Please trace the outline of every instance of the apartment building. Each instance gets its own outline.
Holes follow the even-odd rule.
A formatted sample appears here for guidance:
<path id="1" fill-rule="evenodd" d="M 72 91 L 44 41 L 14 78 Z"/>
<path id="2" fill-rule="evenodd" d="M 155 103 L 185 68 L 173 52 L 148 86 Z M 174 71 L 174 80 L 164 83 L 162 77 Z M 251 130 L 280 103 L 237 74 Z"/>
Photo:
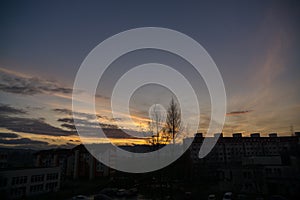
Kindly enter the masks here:
<path id="1" fill-rule="evenodd" d="M 216 140 L 216 144 L 210 153 L 205 158 L 200 160 L 198 156 L 199 151 L 204 139 L 203 134 L 201 133 L 197 133 L 191 146 L 190 145 L 191 158 L 195 163 L 200 162 L 205 162 L 211 164 L 217 164 L 224 163 L 228 164 L 237 162 L 241 162 L 244 157 L 259 156 L 274 156 L 283 154 L 285 152 L 289 152 L 295 150 L 299 144 L 299 136 L 277 137 L 277 134 L 272 133 L 267 137 L 261 137 L 259 133 L 255 133 L 250 135 L 250 137 L 242 137 L 242 133 L 237 133 L 233 134 L 233 137 L 218 137 L 205 138 L 211 140 Z"/>
<path id="2" fill-rule="evenodd" d="M 107 176 L 114 172 L 114 170 L 108 167 L 100 162 L 95 158 L 89 152 L 84 145 L 79 145 L 71 149 L 54 149 L 39 151 L 36 155 L 36 167 L 60 167 L 61 171 L 61 175 L 62 179 L 94 179 L 94 178 Z M 114 166 L 115 159 L 115 155 L 113 150 L 108 152 L 109 155 L 99 153 L 99 156 L 107 156 L 110 162 L 110 166 Z"/>
<path id="3" fill-rule="evenodd" d="M 52 192 L 58 191 L 60 187 L 60 167 L 53 167 L 51 168 L 40 168 L 18 169 L 14 169 L 4 170 L 0 171 L 0 196 L 6 199 L 17 199 L 39 194 L 43 193 Z"/>

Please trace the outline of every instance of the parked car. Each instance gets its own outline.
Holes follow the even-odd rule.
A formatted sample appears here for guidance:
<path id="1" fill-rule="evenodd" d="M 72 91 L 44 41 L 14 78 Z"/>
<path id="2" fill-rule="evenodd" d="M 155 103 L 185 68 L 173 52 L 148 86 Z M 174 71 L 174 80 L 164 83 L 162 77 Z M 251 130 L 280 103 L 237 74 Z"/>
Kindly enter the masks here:
<path id="1" fill-rule="evenodd" d="M 284 197 L 279 195 L 274 195 L 269 198 L 271 200 L 286 200 L 288 199 Z"/>
<path id="2" fill-rule="evenodd" d="M 233 200 L 233 193 L 231 192 L 226 192 L 223 197 L 223 200 Z"/>
<path id="3" fill-rule="evenodd" d="M 71 199 L 74 200 L 86 200 L 90 199 L 86 196 L 82 195 L 79 195 L 75 196 Z"/>
<path id="4" fill-rule="evenodd" d="M 137 195 L 138 191 L 138 189 L 136 188 L 130 188 L 128 191 L 128 196 L 132 196 Z"/>
<path id="5" fill-rule="evenodd" d="M 238 194 L 236 197 L 237 200 L 246 200 L 249 198 L 244 194 Z"/>
<path id="6" fill-rule="evenodd" d="M 215 194 L 211 194 L 208 196 L 208 200 L 216 200 L 216 195 Z"/>
<path id="7" fill-rule="evenodd" d="M 94 200 L 114 200 L 112 198 L 104 194 L 99 194 L 94 196 Z"/>
<path id="8" fill-rule="evenodd" d="M 126 189 L 120 189 L 116 192 L 118 193 L 116 194 L 118 197 L 122 197 L 127 196 L 128 192 Z"/>
<path id="9" fill-rule="evenodd" d="M 112 197 L 116 196 L 116 195 L 118 191 L 118 189 L 116 188 L 105 188 L 101 190 L 99 194 L 103 194 L 106 195 L 110 197 Z"/>
<path id="10" fill-rule="evenodd" d="M 188 200 L 192 198 L 192 193 L 190 191 L 186 191 L 184 197 L 185 200 Z"/>

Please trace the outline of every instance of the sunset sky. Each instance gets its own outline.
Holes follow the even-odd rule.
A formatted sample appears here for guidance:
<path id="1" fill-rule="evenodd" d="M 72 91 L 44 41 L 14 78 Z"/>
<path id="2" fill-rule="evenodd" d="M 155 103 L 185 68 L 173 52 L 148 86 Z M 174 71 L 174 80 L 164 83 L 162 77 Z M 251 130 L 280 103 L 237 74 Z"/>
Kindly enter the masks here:
<path id="1" fill-rule="evenodd" d="M 70 147 L 80 142 L 72 122 L 71 98 L 74 79 L 83 60 L 94 47 L 110 36 L 129 29 L 141 27 L 164 27 L 179 31 L 193 38 L 203 46 L 214 60 L 219 69 L 224 81 L 227 97 L 227 114 L 223 131 L 225 136 L 229 136 L 234 132 L 241 132 L 246 136 L 253 132 L 259 132 L 264 136 L 274 131 L 281 135 L 291 135 L 291 130 L 300 131 L 300 95 L 299 91 L 300 81 L 299 77 L 300 67 L 300 5 L 298 1 L 196 1 L 176 3 L 176 1 L 150 1 L 146 2 L 136 1 L 22 1 L 2 1 L 0 7 L 0 146 L 7 146 L 33 148 Z M 133 65 L 155 61 L 167 64 L 178 69 L 185 69 L 195 85 L 201 111 L 199 132 L 205 132 L 209 119 L 210 106 L 209 95 L 202 79 L 195 78 L 189 69 L 189 64 L 172 54 L 151 50 L 133 52 L 120 58 L 113 63 L 105 78 L 101 80 L 97 91 L 96 102 L 98 119 L 103 128 L 107 129 L 108 136 L 116 143 L 141 143 L 139 139 L 123 139 L 123 135 L 115 129 L 116 120 L 122 121 L 123 128 L 127 128 L 127 122 L 120 119 L 113 119 L 109 109 L 111 91 L 117 79 Z M 135 131 L 145 131 L 148 120 L 148 109 L 154 102 L 167 106 L 173 95 L 166 88 L 155 86 L 145 86 L 136 91 L 130 103 L 132 117 L 138 126 Z M 91 113 L 86 113 L 84 106 L 79 113 L 83 124 L 93 128 L 98 122 L 91 121 Z"/>

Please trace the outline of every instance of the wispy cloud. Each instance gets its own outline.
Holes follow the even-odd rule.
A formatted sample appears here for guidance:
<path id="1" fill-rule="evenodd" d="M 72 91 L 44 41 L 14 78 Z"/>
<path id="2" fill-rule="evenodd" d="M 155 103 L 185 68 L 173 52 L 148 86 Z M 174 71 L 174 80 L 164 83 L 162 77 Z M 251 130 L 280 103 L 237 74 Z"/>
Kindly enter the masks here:
<path id="1" fill-rule="evenodd" d="M 44 141 L 36 140 L 25 137 L 21 137 L 21 136 L 15 133 L 5 132 L 0 132 L 0 146 L 12 146 L 17 147 L 21 146 L 25 148 L 32 148 L 39 147 L 44 148 L 48 146 L 49 144 L 48 142 Z"/>
<path id="2" fill-rule="evenodd" d="M 64 108 L 56 108 L 54 109 L 53 110 L 53 111 L 59 113 L 59 114 L 63 114 L 67 115 L 72 116 L 73 114 L 72 110 Z M 93 119 L 96 117 L 93 114 L 89 113 L 79 112 L 75 112 L 74 114 L 79 117 L 82 118 L 89 119 Z"/>
<path id="3" fill-rule="evenodd" d="M 116 129 L 117 127 L 116 125 L 103 123 L 90 121 L 85 119 L 76 119 L 77 125 L 84 127 L 93 127 L 97 128 L 99 125 L 103 128 L 107 128 Z M 56 121 L 61 122 L 65 122 L 60 126 L 68 128 L 72 130 L 74 130 L 76 129 L 74 125 L 74 119 L 72 118 L 61 118 Z"/>
<path id="4" fill-rule="evenodd" d="M 24 114 L 27 112 L 22 109 L 19 109 L 12 107 L 8 105 L 2 104 L 0 104 L 0 115 L 16 114 Z"/>
<path id="5" fill-rule="evenodd" d="M 46 80 L 36 77 L 32 77 L 25 75 L 12 71 L 6 69 L 0 68 L 0 91 L 17 94 L 27 95 L 44 94 L 54 94 L 56 93 L 61 94 L 68 95 L 72 94 L 72 88 L 62 86 L 59 84 L 55 82 Z"/>
<path id="6" fill-rule="evenodd" d="M 0 144 L 10 144 L 14 145 L 23 144 L 29 144 L 33 145 L 31 144 L 37 145 L 35 144 L 43 145 L 47 145 L 50 143 L 42 141 L 32 140 L 28 138 L 19 138 L 17 139 L 8 139 L 10 140 L 4 139 L 0 139 Z"/>
<path id="7" fill-rule="evenodd" d="M 120 121 L 124 120 L 120 118 L 115 118 L 109 117 L 104 115 L 96 114 L 97 123 L 99 122 L 103 124 L 104 125 L 113 125 L 116 121 Z M 74 112 L 75 116 L 78 117 L 77 121 L 80 122 L 80 119 L 86 119 L 85 121 L 81 121 L 89 125 L 95 125 L 89 123 L 96 123 L 89 121 L 95 119 L 95 115 L 90 113 L 78 112 Z M 64 108 L 56 108 L 52 110 L 58 113 L 65 114 L 69 116 L 72 116 L 73 114 L 72 110 Z M 72 118 L 67 118 L 63 119 L 60 119 L 61 122 L 65 122 L 63 120 L 66 122 L 74 122 Z M 71 120 L 73 121 L 70 121 Z"/>
<path id="8" fill-rule="evenodd" d="M 61 136 L 66 136 L 75 134 L 75 131 L 67 131 L 60 128 L 55 127 L 41 120 L 37 119 L 20 117 L 6 116 L 0 115 L 0 127 L 3 128 L 16 132 L 25 133 L 29 133 L 42 135 Z"/>
<path id="9" fill-rule="evenodd" d="M 17 138 L 20 136 L 14 133 L 8 133 L 0 132 L 0 138 Z"/>
<path id="10" fill-rule="evenodd" d="M 246 114 L 251 112 L 254 110 L 245 110 L 241 111 L 235 111 L 229 112 L 225 115 L 227 116 L 231 116 L 238 115 Z"/>

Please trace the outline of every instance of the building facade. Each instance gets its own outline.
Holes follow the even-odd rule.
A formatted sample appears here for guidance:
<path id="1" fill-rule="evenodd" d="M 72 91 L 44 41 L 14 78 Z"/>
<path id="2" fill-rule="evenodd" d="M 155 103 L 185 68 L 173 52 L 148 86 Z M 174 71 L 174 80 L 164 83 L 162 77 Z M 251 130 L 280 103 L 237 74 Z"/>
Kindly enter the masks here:
<path id="1" fill-rule="evenodd" d="M 204 139 L 203 134 L 196 134 L 192 144 L 189 149 L 191 158 L 193 162 L 193 170 L 192 174 L 197 178 L 206 178 L 210 180 L 214 180 L 218 191 L 230 191 L 248 194 L 283 194 L 292 197 L 297 196 L 300 190 L 300 139 L 299 135 L 284 137 L 278 137 L 274 132 L 267 137 L 260 137 L 260 133 L 251 134 L 250 137 L 242 137 L 242 134 L 238 133 L 233 134 L 233 137 L 221 137 L 217 140 L 215 136 L 207 139 L 216 140 L 216 144 L 210 153 L 203 159 L 198 159 L 198 154 Z"/>
<path id="2" fill-rule="evenodd" d="M 55 149 L 39 151 L 36 155 L 36 167 L 60 167 L 61 171 L 61 176 L 62 180 L 67 179 L 92 179 L 100 177 L 105 177 L 109 175 L 115 171 L 100 162 L 90 154 L 87 150 L 84 145 L 79 145 L 71 149 Z M 114 157 L 115 159 L 114 151 L 109 151 L 109 155 L 107 156 L 112 166 L 114 166 Z M 99 154 L 99 156 L 104 156 L 104 154 Z"/>
<path id="3" fill-rule="evenodd" d="M 36 168 L 24 169 L 6 170 L 0 171 L 0 196 L 6 199 L 18 199 L 23 198 L 27 196 L 30 196 L 50 192 L 54 192 L 59 190 L 60 186 L 60 167 L 54 167 L 52 168 Z"/>

